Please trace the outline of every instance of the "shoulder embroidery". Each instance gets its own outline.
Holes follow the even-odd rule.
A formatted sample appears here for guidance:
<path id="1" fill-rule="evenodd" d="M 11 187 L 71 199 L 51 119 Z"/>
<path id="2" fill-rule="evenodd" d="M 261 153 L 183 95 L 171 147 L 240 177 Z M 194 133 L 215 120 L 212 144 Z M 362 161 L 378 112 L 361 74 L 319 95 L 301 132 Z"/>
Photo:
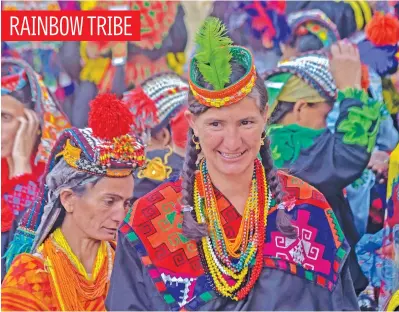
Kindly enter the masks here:
<path id="1" fill-rule="evenodd" d="M 138 201 L 121 227 L 121 231 L 136 250 L 160 294 L 172 310 L 180 310 L 183 306 L 193 310 L 216 297 L 206 279 L 195 242 L 186 238 L 182 233 L 182 216 L 180 212 L 180 204 L 177 203 L 180 196 L 180 182 L 165 183 Z"/>
<path id="2" fill-rule="evenodd" d="M 276 223 L 276 211 L 269 215 L 266 239 L 264 250 L 265 257 L 264 259 L 266 267 L 274 268 L 283 270 L 313 282 L 332 291 L 337 282 L 340 271 L 349 251 L 349 246 L 345 239 L 344 235 L 332 210 L 329 206 L 323 195 L 310 185 L 297 178 L 284 174 L 280 174 L 286 191 L 297 198 L 295 207 L 288 212 L 292 218 L 294 227 L 295 227 L 299 236 L 295 239 L 290 239 L 285 237 L 277 230 Z"/>

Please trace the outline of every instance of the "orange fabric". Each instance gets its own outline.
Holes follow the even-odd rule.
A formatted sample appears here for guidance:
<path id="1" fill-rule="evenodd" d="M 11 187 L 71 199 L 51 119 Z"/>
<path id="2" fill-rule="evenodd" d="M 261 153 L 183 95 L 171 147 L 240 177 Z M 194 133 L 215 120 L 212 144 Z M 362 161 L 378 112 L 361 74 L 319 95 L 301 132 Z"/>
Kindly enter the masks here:
<path id="1" fill-rule="evenodd" d="M 32 255 L 28 254 L 21 254 L 15 259 L 2 284 L 1 297 L 1 307 L 3 311 L 19 311 L 23 310 L 40 311 L 59 310 L 55 296 L 53 296 L 50 285 L 50 275 L 46 272 L 43 260 Z"/>
<path id="2" fill-rule="evenodd" d="M 1 295 L 1 307 L 3 311 L 60 311 L 62 310 L 56 294 L 55 284 L 53 280 L 47 263 L 42 258 L 29 254 L 20 254 L 14 261 L 2 284 Z M 105 311 L 105 299 L 107 294 L 109 281 L 107 280 L 105 289 L 97 297 L 87 298 L 79 297 L 79 302 L 82 308 L 79 310 L 90 311 Z M 63 261 L 62 265 L 66 267 L 64 271 L 74 275 L 81 282 L 83 278 L 70 261 Z M 108 257 L 106 257 L 102 270 L 106 270 L 105 277 L 108 278 Z M 81 289 L 86 288 L 88 284 L 97 282 L 84 281 L 77 288 Z M 63 298 L 66 309 L 71 306 L 70 302 L 65 303 L 65 298 Z M 53 259 L 52 254 L 52 264 L 55 265 L 60 263 Z M 67 286 L 59 282 L 58 288 Z M 57 252 L 58 255 L 66 255 L 62 252 Z M 115 254 L 112 247 L 112 254 Z M 45 243 L 50 243 L 48 239 Z M 100 278 L 101 272 L 98 278 Z"/>

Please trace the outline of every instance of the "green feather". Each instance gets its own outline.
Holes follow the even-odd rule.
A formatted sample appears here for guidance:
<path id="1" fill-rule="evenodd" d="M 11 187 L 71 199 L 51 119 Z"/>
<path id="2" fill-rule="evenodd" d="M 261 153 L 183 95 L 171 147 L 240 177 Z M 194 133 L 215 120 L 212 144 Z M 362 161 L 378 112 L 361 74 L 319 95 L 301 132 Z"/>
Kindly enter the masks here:
<path id="1" fill-rule="evenodd" d="M 196 42 L 198 46 L 198 52 L 195 56 L 198 68 L 205 81 L 213 86 L 214 90 L 220 90 L 224 88 L 225 84 L 229 83 L 232 71 L 230 61 L 232 57 L 230 50 L 233 42 L 226 34 L 227 30 L 225 25 L 218 19 L 214 17 L 208 17 L 199 31 L 196 36 Z"/>

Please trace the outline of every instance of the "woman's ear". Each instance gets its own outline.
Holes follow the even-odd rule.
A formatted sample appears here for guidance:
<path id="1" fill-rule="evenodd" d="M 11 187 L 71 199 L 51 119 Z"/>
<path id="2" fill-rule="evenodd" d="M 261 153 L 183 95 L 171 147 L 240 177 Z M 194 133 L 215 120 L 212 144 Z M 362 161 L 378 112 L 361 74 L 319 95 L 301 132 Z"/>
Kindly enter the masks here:
<path id="1" fill-rule="evenodd" d="M 195 115 L 190 112 L 191 111 L 186 110 L 184 114 L 185 117 L 190 127 L 191 128 L 192 128 L 195 135 L 198 136 L 198 133 L 197 128 L 195 122 L 197 118 Z"/>
<path id="2" fill-rule="evenodd" d="M 292 112 L 296 123 L 300 123 L 303 118 L 303 114 L 306 113 L 307 102 L 303 100 L 298 100 L 294 105 L 293 110 Z"/>
<path id="3" fill-rule="evenodd" d="M 157 142 L 164 147 L 167 147 L 170 143 L 171 145 L 171 135 L 170 131 L 166 128 L 162 128 L 157 134 L 156 132 L 155 138 L 156 142 Z"/>
<path id="4" fill-rule="evenodd" d="M 66 212 L 71 213 L 73 212 L 76 200 L 74 192 L 70 189 L 62 189 L 60 193 L 60 200 L 62 205 L 66 211 Z"/>

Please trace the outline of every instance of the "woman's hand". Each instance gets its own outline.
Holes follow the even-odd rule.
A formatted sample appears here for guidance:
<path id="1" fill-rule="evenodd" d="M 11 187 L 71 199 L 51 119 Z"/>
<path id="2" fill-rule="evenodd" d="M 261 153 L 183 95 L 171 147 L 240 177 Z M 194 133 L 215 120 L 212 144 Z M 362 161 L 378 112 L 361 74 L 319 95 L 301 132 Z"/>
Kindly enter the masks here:
<path id="1" fill-rule="evenodd" d="M 20 125 L 16 135 L 13 147 L 12 156 L 13 165 L 12 176 L 10 178 L 19 176 L 28 173 L 32 173 L 31 163 L 31 156 L 37 142 L 38 132 L 40 124 L 39 119 L 37 115 L 34 111 L 29 109 L 25 109 L 25 117 L 18 118 Z"/>
<path id="2" fill-rule="evenodd" d="M 354 88 L 361 89 L 361 64 L 359 52 L 357 47 L 351 43 L 345 41 L 341 41 L 331 46 L 331 51 L 330 68 L 338 89 L 343 90 L 350 88 Z"/>
<path id="3" fill-rule="evenodd" d="M 381 184 L 385 183 L 386 180 L 388 175 L 389 158 L 390 158 L 389 154 L 385 152 L 381 151 L 376 151 L 372 153 L 368 166 L 369 170 L 370 169 L 374 172 L 376 176 L 376 180 Z"/>

